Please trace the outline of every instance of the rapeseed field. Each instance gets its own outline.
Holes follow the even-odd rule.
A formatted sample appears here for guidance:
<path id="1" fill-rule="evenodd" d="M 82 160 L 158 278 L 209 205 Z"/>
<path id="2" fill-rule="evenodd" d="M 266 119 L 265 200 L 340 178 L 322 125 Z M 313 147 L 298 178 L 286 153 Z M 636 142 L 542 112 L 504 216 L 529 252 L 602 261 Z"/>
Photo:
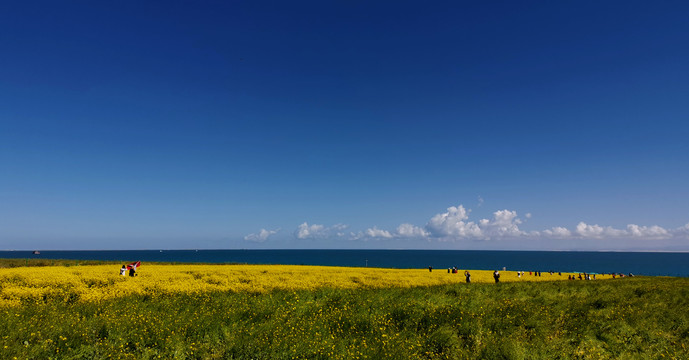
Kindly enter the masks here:
<path id="1" fill-rule="evenodd" d="M 177 294 L 200 294 L 208 292 L 265 292 L 273 290 L 314 290 L 320 288 L 347 289 L 405 287 L 422 287 L 460 283 L 465 282 L 464 270 L 449 274 L 446 269 L 437 269 L 431 273 L 426 269 L 397 269 L 270 265 L 145 265 L 139 269 L 136 277 L 120 276 L 118 267 L 110 265 L 25 267 L 6 269 L 0 269 L 0 306 L 17 305 L 27 302 L 42 302 L 48 299 L 69 299 L 83 301 L 97 301 L 134 295 L 155 296 Z M 501 271 L 500 282 L 518 282 L 567 280 L 569 273 L 557 274 L 541 273 L 541 276 L 530 275 L 527 271 L 524 276 L 519 277 L 516 271 Z M 472 283 L 494 283 L 493 271 L 470 270 Z M 599 279 L 611 278 L 607 275 L 599 275 Z"/>
<path id="2" fill-rule="evenodd" d="M 566 273 L 517 276 L 516 272 L 501 271 L 501 284 L 493 284 L 492 271 L 472 271 L 472 284 L 465 284 L 463 274 L 449 274 L 443 271 L 295 266 L 211 265 L 149 265 L 143 264 L 135 278 L 119 276 L 118 266 L 105 265 L 0 269 L 0 359 L 415 359 L 687 359 L 689 331 L 689 279 L 640 277 L 568 282 Z"/>

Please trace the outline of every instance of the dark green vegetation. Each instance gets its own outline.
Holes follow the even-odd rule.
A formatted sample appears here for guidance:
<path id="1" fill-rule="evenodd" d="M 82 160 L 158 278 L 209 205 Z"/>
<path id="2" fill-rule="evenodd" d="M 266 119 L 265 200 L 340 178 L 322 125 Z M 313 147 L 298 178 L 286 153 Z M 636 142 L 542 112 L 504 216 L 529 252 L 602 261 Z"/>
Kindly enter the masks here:
<path id="1" fill-rule="evenodd" d="M 138 358 L 215 359 L 329 359 L 333 358 L 414 359 L 689 359 L 689 278 L 636 278 L 604 281 L 560 281 L 556 282 L 453 285 L 427 288 L 360 290 L 276 291 L 269 293 L 207 293 L 196 295 L 161 296 L 151 295 L 94 303 L 64 302 L 26 305 L 0 310 L 0 359 Z"/>

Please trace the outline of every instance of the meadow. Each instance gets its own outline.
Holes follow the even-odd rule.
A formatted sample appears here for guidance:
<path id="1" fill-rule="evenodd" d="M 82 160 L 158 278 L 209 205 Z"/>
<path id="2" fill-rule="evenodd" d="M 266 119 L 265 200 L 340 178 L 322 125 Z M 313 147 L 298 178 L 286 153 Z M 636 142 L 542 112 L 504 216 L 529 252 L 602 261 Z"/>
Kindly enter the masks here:
<path id="1" fill-rule="evenodd" d="M 599 276 L 595 281 L 569 281 L 566 273 L 517 276 L 516 272 L 501 272 L 501 284 L 494 284 L 491 271 L 472 271 L 472 284 L 465 284 L 463 274 L 449 274 L 444 270 L 414 270 L 262 265 L 143 265 L 135 278 L 119 276 L 117 264 L 68 266 L 18 267 L 0 269 L 0 359 L 102 359 L 144 359 L 165 358 L 188 359 L 631 359 L 688 359 L 687 339 L 689 335 L 689 279 L 656 277 L 612 278 Z"/>

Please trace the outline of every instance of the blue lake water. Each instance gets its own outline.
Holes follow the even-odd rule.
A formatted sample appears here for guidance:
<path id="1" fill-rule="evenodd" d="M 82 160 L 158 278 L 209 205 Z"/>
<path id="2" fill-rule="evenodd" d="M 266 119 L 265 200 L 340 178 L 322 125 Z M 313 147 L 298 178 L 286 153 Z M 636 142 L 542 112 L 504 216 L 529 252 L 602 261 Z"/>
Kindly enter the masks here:
<path id="1" fill-rule="evenodd" d="M 461 269 L 493 270 L 498 269 L 533 271 L 592 272 L 603 273 L 618 272 L 639 275 L 657 275 L 689 277 L 689 253 L 611 252 L 554 252 L 532 251 L 476 251 L 454 250 L 162 250 L 129 250 L 125 251 L 43 251 L 35 256 L 31 251 L 0 251 L 0 258 L 70 259 L 79 260 L 112 260 L 124 263 L 134 261 L 155 261 L 189 263 L 201 262 L 212 263 L 283 264 L 394 268 L 426 268 L 430 265 L 439 270 L 455 266 Z"/>

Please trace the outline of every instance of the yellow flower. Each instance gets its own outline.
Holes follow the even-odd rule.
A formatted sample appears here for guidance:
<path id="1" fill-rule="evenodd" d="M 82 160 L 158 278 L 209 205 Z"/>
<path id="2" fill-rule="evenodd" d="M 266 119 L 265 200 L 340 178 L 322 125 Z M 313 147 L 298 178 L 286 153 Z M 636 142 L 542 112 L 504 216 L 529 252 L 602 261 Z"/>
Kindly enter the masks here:
<path id="1" fill-rule="evenodd" d="M 464 283 L 464 277 L 459 274 L 450 274 L 440 271 L 430 273 L 421 269 L 393 269 L 282 265 L 149 265 L 145 264 L 138 270 L 139 276 L 132 278 L 119 276 L 111 265 L 89 266 L 86 272 L 83 267 L 41 267 L 0 269 L 0 307 L 17 306 L 24 302 L 43 302 L 52 300 L 94 302 L 120 297 L 136 295 L 163 296 L 176 293 L 199 294 L 211 291 L 254 292 L 267 292 L 274 289 L 293 290 L 312 290 L 323 287 L 352 289 L 359 288 L 414 287 Z M 556 275 L 544 274 L 540 277 L 525 275 L 518 278 L 516 272 L 504 271 L 501 282 L 524 281 L 542 281 L 567 280 L 568 274 Z M 473 283 L 493 283 L 492 271 L 471 270 Z M 609 277 L 599 276 L 598 279 Z"/>

